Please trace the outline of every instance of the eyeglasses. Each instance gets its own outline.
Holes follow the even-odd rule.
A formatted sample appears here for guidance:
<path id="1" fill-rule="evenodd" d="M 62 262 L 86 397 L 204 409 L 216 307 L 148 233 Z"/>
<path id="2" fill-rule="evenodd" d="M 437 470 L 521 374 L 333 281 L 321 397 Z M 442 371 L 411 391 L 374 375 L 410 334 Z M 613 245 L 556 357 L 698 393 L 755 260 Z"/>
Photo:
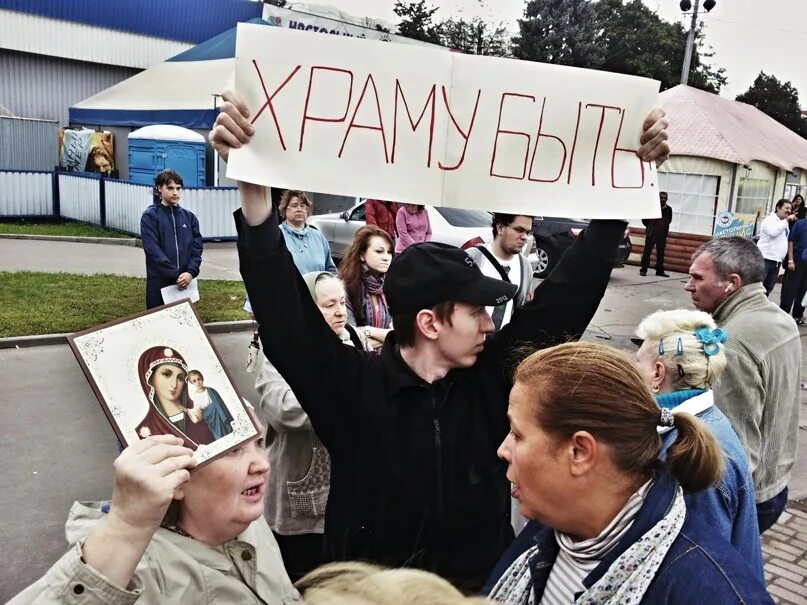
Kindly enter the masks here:
<path id="1" fill-rule="evenodd" d="M 307 209 L 309 205 L 303 204 L 293 203 L 295 204 L 289 204 L 286 209 L 293 209 L 291 210 L 298 209 Z"/>

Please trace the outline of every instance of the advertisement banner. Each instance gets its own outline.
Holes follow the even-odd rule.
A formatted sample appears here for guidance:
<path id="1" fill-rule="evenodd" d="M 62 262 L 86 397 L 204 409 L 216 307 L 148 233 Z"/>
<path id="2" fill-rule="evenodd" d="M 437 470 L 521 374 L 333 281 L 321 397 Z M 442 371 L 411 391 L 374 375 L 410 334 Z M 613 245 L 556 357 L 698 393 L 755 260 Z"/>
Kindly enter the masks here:
<path id="1" fill-rule="evenodd" d="M 424 204 L 515 213 L 598 218 L 658 217 L 659 213 L 656 166 L 636 157 L 643 121 L 657 103 L 659 82 L 644 78 L 509 59 L 476 56 L 337 36 L 313 36 L 303 45 L 291 30 L 239 23 L 236 48 L 236 87 L 247 103 L 256 133 L 249 145 L 231 152 L 227 177 L 277 187 Z"/>
<path id="2" fill-rule="evenodd" d="M 756 226 L 759 214 L 747 214 L 728 212 L 723 212 L 716 217 L 714 232 L 714 237 L 731 237 L 735 236 L 748 237 L 754 237 L 756 230 Z"/>
<path id="3" fill-rule="evenodd" d="M 375 40 L 430 47 L 438 49 L 448 50 L 440 46 L 389 33 L 372 27 L 364 27 L 336 19 L 301 12 L 279 7 L 269 4 L 265 4 L 263 10 L 263 19 L 277 26 L 302 31 Z"/>

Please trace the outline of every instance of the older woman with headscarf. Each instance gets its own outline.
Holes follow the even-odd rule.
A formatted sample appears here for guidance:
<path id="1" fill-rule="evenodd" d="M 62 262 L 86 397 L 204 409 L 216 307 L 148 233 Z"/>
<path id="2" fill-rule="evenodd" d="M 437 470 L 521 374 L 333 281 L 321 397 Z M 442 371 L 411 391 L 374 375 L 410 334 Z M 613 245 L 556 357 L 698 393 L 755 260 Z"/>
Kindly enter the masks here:
<path id="1" fill-rule="evenodd" d="M 273 365 L 265 357 L 255 385 L 259 397 L 258 414 L 267 426 L 267 444 L 272 472 L 269 480 L 265 515 L 281 549 L 288 573 L 294 581 L 318 566 L 321 561 L 325 510 L 330 487 L 330 456 L 315 433 L 308 418 L 288 384 Z M 346 298 L 343 283 L 330 272 L 310 272 L 303 277 L 313 300 L 334 333 L 345 345 L 367 350 L 371 348 L 366 338 L 347 323 Z M 311 380 L 320 380 L 316 368 L 311 368 Z"/>
<path id="2" fill-rule="evenodd" d="M 760 580 L 729 542 L 688 508 L 684 494 L 711 488 L 723 474 L 723 454 L 714 436 L 702 422 L 688 413 L 658 407 L 634 362 L 625 354 L 600 344 L 579 342 L 560 345 L 534 353 L 518 366 L 508 408 L 511 430 L 498 451 L 508 465 L 507 476 L 524 515 L 533 520 L 498 564 L 489 598 L 502 603 L 555 605 L 617 603 L 624 605 L 643 603 L 689 604 L 773 603 Z M 657 427 L 676 429 L 676 435 L 662 462 L 662 443 Z"/>
<path id="3" fill-rule="evenodd" d="M 277 544 L 263 517 L 263 502 L 269 470 L 262 437 L 256 437 L 198 470 L 191 449 L 183 446 L 182 439 L 168 434 L 151 436 L 126 448 L 115 462 L 112 501 L 108 503 L 75 503 L 65 526 L 71 549 L 40 579 L 9 602 L 14 605 L 62 603 L 159 605 L 169 603 L 202 605 L 226 603 L 277 604 L 297 602 L 301 599 L 287 576 Z"/>
<path id="4" fill-rule="evenodd" d="M 210 429 L 200 416 L 188 413 L 194 406 L 186 387 L 188 368 L 184 357 L 176 350 L 166 346 L 154 346 L 143 352 L 138 360 L 138 375 L 142 389 L 149 403 L 149 408 L 146 415 L 136 428 L 136 433 L 141 439 L 160 434 L 169 434 L 183 439 L 185 446 L 195 450 L 198 446 L 212 443 L 215 439 Z"/>
<path id="5" fill-rule="evenodd" d="M 712 388 L 725 368 L 727 361 L 723 345 L 728 335 L 714 323 L 712 316 L 702 311 L 682 309 L 655 312 L 644 319 L 637 328 L 637 336 L 643 341 L 637 355 L 638 366 L 661 408 L 676 412 L 687 412 L 698 418 L 708 426 L 724 450 L 724 471 L 718 483 L 710 489 L 686 495 L 688 508 L 701 516 L 734 546 L 756 572 L 760 580 L 764 580 L 762 553 L 757 521 L 754 486 L 746 453 L 730 422 L 715 403 Z M 664 455 L 677 436 L 676 429 L 660 429 Z"/>

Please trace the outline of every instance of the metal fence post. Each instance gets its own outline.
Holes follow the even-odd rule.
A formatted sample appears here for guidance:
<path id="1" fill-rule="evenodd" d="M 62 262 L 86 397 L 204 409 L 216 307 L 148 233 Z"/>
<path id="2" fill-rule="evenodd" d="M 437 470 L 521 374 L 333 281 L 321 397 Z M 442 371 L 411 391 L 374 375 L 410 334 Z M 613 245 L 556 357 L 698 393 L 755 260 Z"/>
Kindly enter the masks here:
<path id="1" fill-rule="evenodd" d="M 105 184 L 106 180 L 103 176 L 99 176 L 99 205 L 100 223 L 102 227 L 106 227 L 106 189 Z"/>
<path id="2" fill-rule="evenodd" d="M 52 212 L 53 216 L 59 218 L 60 216 L 60 204 L 59 181 L 59 171 L 52 171 Z"/>

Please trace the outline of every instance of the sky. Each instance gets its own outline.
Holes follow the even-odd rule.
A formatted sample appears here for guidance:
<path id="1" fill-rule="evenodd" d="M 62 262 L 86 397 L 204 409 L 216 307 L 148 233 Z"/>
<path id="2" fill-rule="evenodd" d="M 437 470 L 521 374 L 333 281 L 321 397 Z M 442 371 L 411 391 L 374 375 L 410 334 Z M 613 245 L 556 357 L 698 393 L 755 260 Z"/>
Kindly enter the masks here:
<path id="1" fill-rule="evenodd" d="M 798 90 L 802 107 L 807 109 L 807 67 L 803 43 L 807 40 L 807 0 L 716 0 L 717 4 L 710 13 L 701 12 L 706 28 L 705 42 L 715 50 L 714 64 L 725 68 L 728 82 L 720 94 L 732 98 L 748 89 L 761 70 L 776 77 L 782 82 L 790 81 Z M 517 19 L 522 16 L 525 0 L 487 0 L 487 6 L 480 8 L 478 0 L 427 0 L 427 4 L 440 7 L 436 15 L 440 20 L 458 15 L 473 16 L 477 15 L 496 21 L 503 21 L 511 31 L 517 32 Z M 395 0 L 320 0 L 320 4 L 330 4 L 356 16 L 381 18 L 393 24 L 399 21 L 392 9 Z M 677 0 L 641 0 L 668 21 L 681 20 L 688 27 L 690 17 L 682 15 Z M 681 63 L 683 58 L 672 57 L 671 61 Z"/>

